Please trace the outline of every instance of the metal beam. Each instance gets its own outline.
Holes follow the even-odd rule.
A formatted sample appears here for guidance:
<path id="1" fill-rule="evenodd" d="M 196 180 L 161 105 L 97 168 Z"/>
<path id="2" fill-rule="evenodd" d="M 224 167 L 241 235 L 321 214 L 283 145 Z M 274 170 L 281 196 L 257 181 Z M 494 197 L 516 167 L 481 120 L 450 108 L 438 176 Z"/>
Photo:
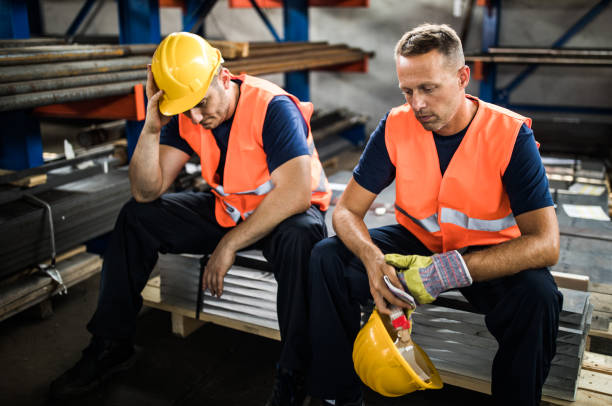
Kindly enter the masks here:
<path id="1" fill-rule="evenodd" d="M 123 44 L 149 43 L 158 44 L 161 40 L 159 13 L 159 4 L 158 0 L 118 0 L 120 37 L 120 43 Z M 128 143 L 128 155 L 130 158 L 134 150 L 145 121 L 134 121 L 128 120 L 126 124 L 126 136 Z"/>
<path id="2" fill-rule="evenodd" d="M 496 47 L 498 44 L 499 36 L 500 14 L 500 4 L 499 0 L 491 0 L 489 4 L 483 13 L 482 52 L 486 53 L 490 47 Z M 496 72 L 496 66 L 493 64 L 484 65 L 485 73 L 484 78 L 480 83 L 479 95 L 480 99 L 490 102 L 494 102 L 495 94 Z"/>
<path id="3" fill-rule="evenodd" d="M 22 111 L 0 113 L 0 119 L 3 124 L 3 128 L 0 134 L 0 168 L 15 170 L 20 170 L 33 167 L 38 166 L 43 164 L 42 153 L 42 143 L 39 123 L 27 113 Z"/>
<path id="4" fill-rule="evenodd" d="M 309 41 L 309 35 L 308 0 L 284 0 L 283 14 L 284 20 L 284 41 Z M 309 82 L 309 73 L 306 69 L 302 71 L 294 72 L 285 74 L 285 89 L 302 101 L 310 101 Z"/>
<path id="5" fill-rule="evenodd" d="M 205 19 L 218 0 L 186 0 L 186 9 L 183 18 L 183 27 L 184 31 L 195 33 L 202 36 L 205 36 Z"/>
<path id="6" fill-rule="evenodd" d="M 159 43 L 161 39 L 159 13 L 159 5 L 158 0 L 118 0 L 120 40 L 120 44 L 135 44 L 140 43 L 155 44 Z"/>
<path id="7" fill-rule="evenodd" d="M 98 0 L 86 0 L 85 2 L 67 30 L 64 37 L 73 37 L 76 33 L 90 11 L 93 6 Z"/>
<path id="8" fill-rule="evenodd" d="M 249 0 L 253 8 L 257 13 L 264 23 L 274 38 L 276 42 L 282 42 L 282 40 L 278 34 L 276 30 L 267 16 L 261 9 L 257 3 L 256 0 Z"/>
<path id="9" fill-rule="evenodd" d="M 27 4 L 25 1 L 13 0 L 0 0 L 0 38 L 9 38 L 20 39 L 29 38 L 30 34 L 28 18 Z"/>

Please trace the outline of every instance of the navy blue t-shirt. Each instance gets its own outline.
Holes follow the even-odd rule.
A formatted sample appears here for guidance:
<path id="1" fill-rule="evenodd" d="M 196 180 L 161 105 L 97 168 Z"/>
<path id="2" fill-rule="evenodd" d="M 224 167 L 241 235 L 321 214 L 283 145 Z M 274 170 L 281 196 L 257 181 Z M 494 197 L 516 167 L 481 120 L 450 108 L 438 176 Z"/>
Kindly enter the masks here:
<path id="1" fill-rule="evenodd" d="M 509 164 L 503 176 L 502 181 L 506 189 L 514 217 L 533 210 L 554 205 L 549 190 L 548 180 L 537 147 L 532 130 L 524 124 L 520 130 L 516 140 Z M 358 164 L 354 170 L 353 177 L 358 184 L 373 193 L 378 194 L 395 179 L 395 167 L 390 160 L 385 141 L 385 128 L 388 112 L 380 122 L 372 134 Z M 438 154 L 440 169 L 443 175 L 462 140 L 469 126 L 459 133 L 449 136 L 444 136 L 433 134 Z"/>
<path id="2" fill-rule="evenodd" d="M 296 157 L 309 154 L 307 141 L 308 133 L 308 127 L 298 108 L 288 96 L 276 96 L 269 103 L 264 122 L 262 137 L 263 147 L 266 157 L 269 172 L 271 173 L 277 168 L 286 162 Z M 171 146 L 181 150 L 189 155 L 193 155 L 194 152 L 187 142 L 179 134 L 178 116 L 174 116 L 167 125 L 162 128 L 160 139 L 160 144 Z M 223 175 L 231 127 L 233 120 L 233 116 L 211 131 L 220 150 L 220 158 L 217 170 L 222 185 Z"/>

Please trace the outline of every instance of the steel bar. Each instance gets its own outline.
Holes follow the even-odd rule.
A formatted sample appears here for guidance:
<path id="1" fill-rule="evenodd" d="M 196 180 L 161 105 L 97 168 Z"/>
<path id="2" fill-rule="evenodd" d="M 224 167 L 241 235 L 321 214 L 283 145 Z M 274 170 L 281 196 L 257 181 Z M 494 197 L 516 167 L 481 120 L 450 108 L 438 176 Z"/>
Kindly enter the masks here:
<path id="1" fill-rule="evenodd" d="M 612 50 L 608 49 L 558 49 L 536 48 L 489 48 L 488 54 L 507 54 L 522 55 L 526 54 L 531 55 L 541 55 L 578 56 L 576 57 L 585 56 L 591 56 L 612 57 Z"/>
<path id="2" fill-rule="evenodd" d="M 471 62 L 477 61 L 510 64 L 538 64 L 561 65 L 580 65 L 603 66 L 608 66 L 612 65 L 612 57 L 602 58 L 568 57 L 563 57 L 527 56 L 523 55 L 519 56 L 509 55 L 480 55 L 476 56 L 466 56 L 466 61 Z"/>
<path id="3" fill-rule="evenodd" d="M 300 45 L 315 45 L 328 44 L 328 41 L 286 41 L 279 43 L 267 41 L 253 41 L 249 43 L 250 49 L 278 48 L 282 48 Z"/>
<path id="4" fill-rule="evenodd" d="M 95 99 L 103 97 L 123 95 L 131 93 L 135 85 L 141 83 L 145 83 L 144 79 L 139 81 L 130 81 L 90 86 L 86 86 L 48 91 L 20 94 L 0 97 L 0 111 L 6 111 L 26 109 L 41 106 L 91 99 Z"/>
<path id="5" fill-rule="evenodd" d="M 126 45 L 120 46 L 112 45 L 90 46 L 77 45 L 73 46 L 54 46 L 2 49 L 0 51 L 0 66 L 8 66 L 30 64 L 84 60 L 125 57 L 128 56 L 153 55 L 156 46 L 152 44 L 140 44 L 138 45 Z"/>
<path id="6" fill-rule="evenodd" d="M 29 38 L 25 39 L 0 39 L 0 48 L 4 49 L 8 48 L 30 46 L 35 46 L 57 44 L 63 44 L 66 42 L 62 39 L 56 38 Z"/>
<path id="7" fill-rule="evenodd" d="M 270 47 L 262 48 L 250 49 L 249 53 L 249 57 L 257 57 L 292 54 L 290 53 L 308 52 L 316 50 L 320 50 L 334 48 L 339 49 L 343 48 L 347 49 L 348 45 L 341 44 L 337 45 L 329 45 L 325 43 L 319 44 L 303 44 L 295 45 L 284 47 Z"/>
<path id="8" fill-rule="evenodd" d="M 75 17 L 65 34 L 66 37 L 73 37 L 76 33 L 82 23 L 92 7 L 98 0 L 86 0 L 78 13 Z"/>
<path id="9" fill-rule="evenodd" d="M 112 83 L 138 80 L 146 82 L 146 72 L 143 68 L 139 70 L 134 70 L 106 73 L 101 73 L 89 75 L 81 75 L 58 78 L 16 82 L 0 84 L 0 96 L 37 92 L 86 86 L 108 83 Z"/>
<path id="10" fill-rule="evenodd" d="M 290 61 L 279 63 L 270 62 L 257 65 L 251 65 L 232 67 L 227 67 L 239 72 L 243 71 L 253 75 L 269 74 L 273 73 L 286 72 L 298 70 L 310 69 L 335 66 L 359 61 L 363 59 L 363 54 L 356 52 L 354 53 L 348 53 L 324 59 L 316 58 L 318 59 L 295 59 Z"/>
<path id="11" fill-rule="evenodd" d="M 145 69 L 147 65 L 151 62 L 151 57 L 145 57 L 137 56 L 135 57 L 119 58 L 106 60 L 102 60 L 56 63 L 47 63 L 30 66 L 26 69 L 21 66 L 0 67 L 0 82 L 9 82 L 70 76 L 86 74 L 119 71 L 134 69 Z"/>
<path id="12" fill-rule="evenodd" d="M 250 0 L 252 7 L 256 12 L 263 22 L 268 29 L 271 34 L 277 42 L 282 42 L 282 40 L 277 32 L 275 28 L 267 16 L 261 9 L 258 4 L 254 0 Z"/>
<path id="13" fill-rule="evenodd" d="M 297 53 L 281 54 L 267 56 L 242 58 L 226 62 L 224 65 L 229 68 L 229 66 L 256 65 L 263 63 L 274 63 L 288 61 L 292 61 L 300 59 L 311 59 L 324 58 L 328 56 L 341 55 L 355 51 L 342 46 L 334 47 L 306 51 Z"/>
<path id="14" fill-rule="evenodd" d="M 0 112 L 24 109 L 40 106 L 128 94 L 132 92 L 133 85 L 146 82 L 145 66 L 150 62 L 150 56 L 139 56 L 117 57 L 118 53 L 141 54 L 149 54 L 155 50 L 153 44 L 122 46 L 65 46 L 22 48 L 12 52 L 4 52 L 0 49 L 0 65 L 2 57 L 15 56 L 32 58 L 30 62 L 50 57 L 71 57 L 80 52 L 89 55 L 115 55 L 113 59 L 100 59 L 56 63 L 43 63 L 25 66 L 0 66 Z M 329 67 L 361 61 L 369 54 L 357 49 L 350 48 L 346 45 L 331 45 L 319 43 L 296 42 L 287 44 L 266 44 L 258 43 L 254 48 L 254 56 L 229 61 L 224 64 L 227 68 L 237 73 L 245 72 L 253 75 L 297 71 L 308 69 Z"/>

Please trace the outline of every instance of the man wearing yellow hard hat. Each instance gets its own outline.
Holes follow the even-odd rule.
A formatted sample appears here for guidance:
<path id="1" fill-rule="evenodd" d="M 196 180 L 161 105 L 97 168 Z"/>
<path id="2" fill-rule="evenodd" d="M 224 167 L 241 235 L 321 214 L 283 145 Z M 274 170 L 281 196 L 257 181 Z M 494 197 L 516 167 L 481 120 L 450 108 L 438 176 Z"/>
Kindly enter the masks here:
<path id="1" fill-rule="evenodd" d="M 148 99 L 146 119 L 131 161 L 129 170 L 133 199 L 125 205 L 119 216 L 105 256 L 98 307 L 87 328 L 94 336 L 79 362 L 52 384 L 52 394 L 58 398 L 86 392 L 112 373 L 129 367 L 135 357 L 132 342 L 137 314 L 142 304 L 141 294 L 160 252 L 210 254 L 203 276 L 202 285 L 214 295 L 222 296 L 224 276 L 232 265 L 237 251 L 250 247 L 260 248 L 271 265 L 278 283 L 277 307 L 282 343 L 281 355 L 277 367 L 277 383 L 268 405 L 298 405 L 303 395 L 303 373 L 309 352 L 307 327 L 306 276 L 310 252 L 315 243 L 327 236 L 324 217 L 332 195 L 314 145 L 309 123 L 313 108 L 311 103 L 304 103 L 270 82 L 247 75 L 235 76 L 223 67 L 221 53 L 198 35 L 187 33 L 174 33 L 165 38 L 156 49 L 148 75 L 146 91 Z M 194 153 L 200 156 L 203 177 L 211 188 L 209 192 L 187 192 L 164 194 L 179 172 Z"/>
<path id="2" fill-rule="evenodd" d="M 562 298 L 547 267 L 555 264 L 559 254 L 559 231 L 548 183 L 533 134 L 530 119 L 465 94 L 471 71 L 465 64 L 461 42 L 453 29 L 445 25 L 424 24 L 406 33 L 395 46 L 395 61 L 399 87 L 406 100 L 406 104 L 391 109 L 375 130 L 333 214 L 333 223 L 337 236 L 318 242 L 311 255 L 309 283 L 312 354 L 310 394 L 336 405 L 363 405 L 360 378 L 373 389 L 388 396 L 398 396 L 397 365 L 389 355 L 394 348 L 384 329 L 376 329 L 376 323 L 367 323 L 367 334 L 360 334 L 360 305 L 374 299 L 378 313 L 389 314 L 389 305 L 405 308 L 409 305 L 394 295 L 384 280 L 409 293 L 421 304 L 432 302 L 442 291 L 458 288 L 471 304 L 486 315 L 486 325 L 500 345 L 492 366 L 492 392 L 494 405 L 537 405 L 554 355 Z M 368 230 L 362 220 L 375 197 L 395 180 L 395 208 L 397 224 Z"/>

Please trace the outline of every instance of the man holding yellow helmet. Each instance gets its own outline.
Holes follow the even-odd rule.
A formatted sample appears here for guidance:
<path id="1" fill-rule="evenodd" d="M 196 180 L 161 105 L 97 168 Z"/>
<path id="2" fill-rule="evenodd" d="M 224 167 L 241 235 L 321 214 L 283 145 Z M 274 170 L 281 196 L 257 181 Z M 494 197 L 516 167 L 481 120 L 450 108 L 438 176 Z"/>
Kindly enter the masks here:
<path id="1" fill-rule="evenodd" d="M 457 288 L 485 316 L 487 327 L 500 344 L 492 368 L 492 392 L 495 405 L 537 405 L 554 355 L 562 298 L 547 267 L 556 263 L 559 252 L 559 231 L 547 180 L 530 125 L 530 119 L 465 94 L 471 72 L 465 64 L 461 41 L 449 26 L 424 24 L 405 34 L 396 45 L 395 60 L 399 86 L 406 100 L 404 105 L 391 109 L 374 132 L 333 214 L 333 223 L 337 236 L 319 242 L 312 251 L 309 278 L 310 328 L 312 347 L 311 394 L 337 405 L 363 405 L 359 375 L 370 387 L 387 396 L 398 396 L 403 383 L 397 383 L 397 363 L 389 356 L 393 343 L 380 326 L 378 313 L 389 314 L 389 305 L 406 308 L 410 305 L 395 296 L 385 282 L 386 277 L 394 287 L 408 292 L 421 304 L 432 302 L 441 292 Z M 362 221 L 375 197 L 395 179 L 397 224 L 369 230 Z M 355 343 L 360 327 L 360 306 L 373 299 L 378 310 Z"/>
<path id="2" fill-rule="evenodd" d="M 282 344 L 281 356 L 277 366 L 277 383 L 268 405 L 296 405 L 303 395 L 302 375 L 308 356 L 306 277 L 310 252 L 315 243 L 327 236 L 324 217 L 331 198 L 331 192 L 314 146 L 309 122 L 313 109 L 312 104 L 304 103 L 270 82 L 247 75 L 235 76 L 223 67 L 221 53 L 200 37 L 189 33 L 174 33 L 165 38 L 156 49 L 148 75 L 146 90 L 148 101 L 146 119 L 131 161 L 129 170 L 133 199 L 125 205 L 119 216 L 105 256 L 98 307 L 87 328 L 94 335 L 80 362 L 51 384 L 54 397 L 75 395 L 89 390 L 111 374 L 132 365 L 134 352 L 132 341 L 137 314 L 142 304 L 140 293 L 146 284 L 159 252 L 210 254 L 203 276 L 203 287 L 219 297 L 223 292 L 223 278 L 233 263 L 237 251 L 250 247 L 259 247 L 272 266 L 278 283 L 277 305 Z M 164 194 L 193 153 L 200 156 L 203 177 L 211 188 L 210 192 L 187 192 Z"/>

